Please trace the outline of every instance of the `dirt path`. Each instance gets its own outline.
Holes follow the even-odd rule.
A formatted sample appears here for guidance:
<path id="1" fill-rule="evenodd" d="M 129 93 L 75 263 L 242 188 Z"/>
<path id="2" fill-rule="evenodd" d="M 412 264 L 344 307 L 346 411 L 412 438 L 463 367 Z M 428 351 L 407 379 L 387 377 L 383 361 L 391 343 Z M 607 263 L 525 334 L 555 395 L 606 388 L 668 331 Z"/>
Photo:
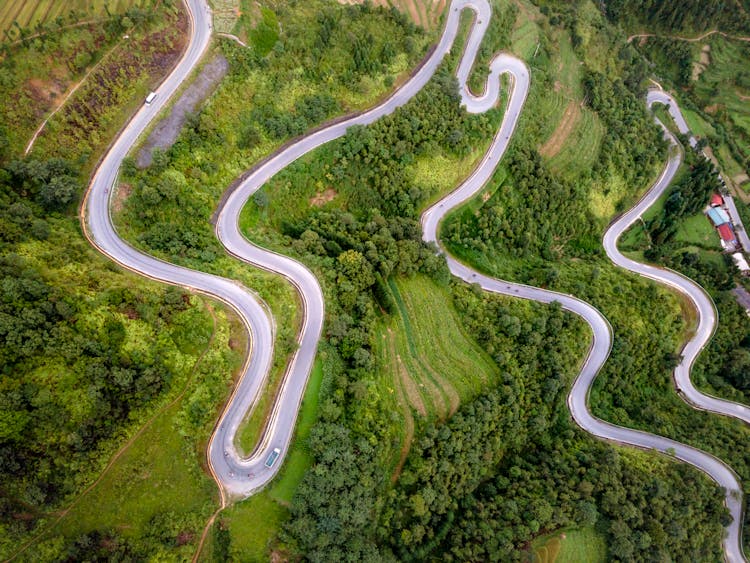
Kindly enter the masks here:
<path id="1" fill-rule="evenodd" d="M 394 358 L 398 373 L 398 381 L 406 396 L 409 405 L 416 410 L 421 417 L 426 417 L 427 413 L 426 407 L 415 381 L 411 378 L 402 361 L 400 355 L 396 354 L 394 349 Z"/>
<path id="2" fill-rule="evenodd" d="M 12 561 L 24 552 L 28 548 L 53 529 L 69 514 L 71 510 L 99 484 L 125 452 L 129 450 L 139 437 L 152 425 L 155 420 L 182 400 L 193 381 L 198 368 L 213 345 L 215 339 L 217 322 L 214 310 L 210 304 L 206 302 L 206 308 L 212 319 L 212 331 L 208 343 L 195 362 L 183 387 L 174 399 L 159 409 L 138 429 L 136 433 L 127 440 L 115 453 L 96 479 L 65 508 L 59 512 L 53 521 L 10 556 L 7 561 Z"/>
<path id="3" fill-rule="evenodd" d="M 206 64 L 195 79 L 185 90 L 164 119 L 160 121 L 152 131 L 138 154 L 137 165 L 142 168 L 151 165 L 152 157 L 154 149 L 167 149 L 175 142 L 189 114 L 193 112 L 213 91 L 229 70 L 229 65 L 226 59 L 221 55 L 217 55 Z"/>
<path id="4" fill-rule="evenodd" d="M 571 100 L 565 109 L 562 119 L 555 130 L 550 137 L 539 150 L 539 154 L 549 159 L 559 153 L 568 137 L 569 137 L 581 116 L 581 109 L 579 104 L 575 101 Z"/>
<path id="5" fill-rule="evenodd" d="M 203 549 L 204 544 L 213 525 L 220 512 L 226 507 L 225 502 L 224 496 L 222 494 L 222 500 L 221 505 L 212 515 L 208 520 L 201 535 L 199 542 L 194 555 L 192 559 L 192 563 L 197 563 L 199 559 Z"/>
<path id="6" fill-rule="evenodd" d="M 431 375 L 431 379 L 433 380 L 444 405 L 448 410 L 443 409 L 441 413 L 441 418 L 446 419 L 453 415 L 460 405 L 460 397 L 452 384 L 439 373 L 429 365 L 425 358 L 421 357 L 418 360 L 422 367 Z M 435 404 L 437 405 L 437 398 Z M 447 405 L 445 402 L 447 399 Z"/>
<path id="7" fill-rule="evenodd" d="M 108 52 L 104 54 L 98 62 L 93 66 L 89 70 L 78 83 L 76 83 L 60 101 L 53 111 L 48 115 L 35 132 L 29 142 L 24 152 L 24 156 L 28 155 L 32 148 L 36 140 L 43 130 L 48 122 L 65 104 L 69 99 L 98 67 L 120 46 L 125 39 L 120 39 Z"/>
<path id="8" fill-rule="evenodd" d="M 719 34 L 726 38 L 736 40 L 747 42 L 750 42 L 750 37 L 734 36 L 718 30 L 713 30 L 693 38 L 671 35 L 664 35 L 651 33 L 635 34 L 628 37 L 626 42 L 630 43 L 634 39 L 639 38 L 660 37 L 691 42 L 698 42 L 714 34 Z"/>

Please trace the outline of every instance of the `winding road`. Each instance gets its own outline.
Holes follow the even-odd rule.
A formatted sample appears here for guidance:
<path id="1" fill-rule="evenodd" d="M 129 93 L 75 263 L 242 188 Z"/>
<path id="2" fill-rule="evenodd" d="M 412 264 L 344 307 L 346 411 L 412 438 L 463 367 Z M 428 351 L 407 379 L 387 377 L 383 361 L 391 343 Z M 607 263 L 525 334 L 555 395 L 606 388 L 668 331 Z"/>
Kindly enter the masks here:
<path id="1" fill-rule="evenodd" d="M 662 122 L 657 119 L 673 151 L 658 180 L 639 202 L 631 209 L 616 220 L 605 233 L 603 243 L 608 257 L 618 266 L 647 278 L 652 279 L 677 291 L 689 299 L 696 311 L 698 316 L 695 333 L 683 349 L 681 361 L 674 371 L 674 380 L 678 391 L 685 400 L 697 408 L 741 419 L 750 425 L 750 408 L 744 405 L 706 395 L 697 390 L 690 379 L 690 370 L 695 360 L 712 336 L 717 322 L 717 314 L 712 300 L 702 287 L 690 279 L 672 270 L 637 262 L 624 256 L 617 248 L 617 243 L 621 235 L 637 221 L 643 214 L 666 190 L 674 177 L 683 160 L 683 152 L 677 140 Z M 669 106 L 669 113 L 681 133 L 687 134 L 689 130 L 676 102 L 670 95 L 661 90 L 650 90 L 647 95 L 647 103 L 649 107 L 659 103 Z M 693 148 L 697 145 L 696 139 L 691 136 L 688 141 Z"/>
<path id="2" fill-rule="evenodd" d="M 221 489 L 223 507 L 230 497 L 243 498 L 266 485 L 278 471 L 291 440 L 298 410 L 317 349 L 324 316 L 324 303 L 321 289 L 313 274 L 301 263 L 251 244 L 239 231 L 238 218 L 248 198 L 277 172 L 320 145 L 344 135 L 350 125 L 367 125 L 407 102 L 426 84 L 454 43 L 462 9 L 474 10 L 475 18 L 458 70 L 462 101 L 469 112 L 480 113 L 496 105 L 500 97 L 500 75 L 507 74 L 512 80 L 504 119 L 482 161 L 464 183 L 422 215 L 425 240 L 439 243 L 438 228 L 444 215 L 478 193 L 491 176 L 508 145 L 526 98 L 530 81 L 529 70 L 522 61 L 505 53 L 494 57 L 484 94 L 475 97 L 467 88 L 467 79 L 491 16 L 488 0 L 453 0 L 447 14 L 445 28 L 436 49 L 414 75 L 385 102 L 366 112 L 312 133 L 287 146 L 262 164 L 228 196 L 217 216 L 216 233 L 228 252 L 252 265 L 283 275 L 295 285 L 301 295 L 304 313 L 298 348 L 290 363 L 261 442 L 248 458 L 242 459 L 234 444 L 239 425 L 260 396 L 272 361 L 275 328 L 270 313 L 254 293 L 236 282 L 167 263 L 136 250 L 118 237 L 110 215 L 110 201 L 122 159 L 196 65 L 209 44 L 211 14 L 204 0 L 186 0 L 192 23 L 189 46 L 178 65 L 157 91 L 155 103 L 142 107 L 113 144 L 94 175 L 83 205 L 85 233 L 98 249 L 124 267 L 154 279 L 194 290 L 222 300 L 236 311 L 251 333 L 251 349 L 236 387 L 211 437 L 208 456 L 210 468 Z M 742 497 L 740 484 L 731 469 L 719 460 L 697 449 L 652 434 L 616 426 L 595 418 L 587 408 L 587 392 L 610 352 L 613 337 L 610 325 L 598 310 L 573 296 L 494 279 L 473 270 L 446 254 L 451 273 L 488 291 L 548 303 L 557 302 L 567 310 L 582 317 L 590 325 L 593 337 L 589 352 L 567 398 L 574 421 L 596 437 L 666 453 L 703 470 L 726 490 L 726 503 L 733 517 L 723 544 L 728 561 L 744 561 L 741 544 Z M 609 256 L 619 265 L 686 292 L 700 307 L 702 328 L 685 348 L 681 372 L 674 375 L 680 389 L 694 406 L 745 419 L 747 408 L 700 394 L 689 381 L 689 367 L 713 331 L 715 316 L 710 300 L 698 286 L 676 274 L 627 260 L 615 249 L 618 237 L 667 186 L 680 162 L 671 157 L 660 179 L 638 205 L 611 226 L 604 238 Z M 271 468 L 264 466 L 269 453 L 278 448 L 282 456 Z"/>

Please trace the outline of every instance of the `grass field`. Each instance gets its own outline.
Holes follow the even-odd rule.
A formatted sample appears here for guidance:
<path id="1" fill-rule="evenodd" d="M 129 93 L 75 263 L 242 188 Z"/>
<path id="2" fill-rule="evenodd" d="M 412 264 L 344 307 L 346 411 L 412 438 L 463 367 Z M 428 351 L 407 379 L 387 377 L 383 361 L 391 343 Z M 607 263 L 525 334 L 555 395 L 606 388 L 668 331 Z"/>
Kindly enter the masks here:
<path id="1" fill-rule="evenodd" d="M 230 351 L 229 343 L 239 328 L 238 320 L 219 308 L 213 314 L 215 321 L 201 327 L 194 316 L 183 323 L 203 333 L 201 347 L 197 342 L 187 343 L 198 358 L 189 376 L 164 401 L 164 406 L 145 424 L 132 430 L 132 436 L 110 460 L 99 479 L 61 512 L 59 522 L 52 519 L 42 528 L 45 532 L 20 556 L 22 561 L 48 560 L 49 553 L 65 539 L 69 541 L 92 531 L 115 530 L 136 541 L 152 534 L 161 534 L 175 538 L 175 549 L 169 556 L 189 559 L 195 550 L 201 532 L 209 516 L 218 506 L 218 492 L 214 482 L 203 469 L 205 447 L 214 419 L 214 410 L 223 400 L 230 374 L 240 366 L 239 355 Z M 199 403 L 207 406 L 199 432 L 186 424 L 186 419 L 194 414 Z"/>
<path id="2" fill-rule="evenodd" d="M 409 170 L 415 183 L 431 195 L 426 205 L 433 203 L 459 185 L 470 173 L 480 158 L 484 155 L 486 146 L 474 148 L 471 153 L 457 162 L 443 154 L 427 155 L 419 156 Z"/>
<path id="3" fill-rule="evenodd" d="M 704 248 L 715 248 L 717 252 L 721 252 L 720 240 L 718 235 L 712 226 L 709 220 L 703 213 L 699 213 L 690 217 L 685 218 L 681 223 L 675 236 L 675 240 L 698 246 Z"/>
<path id="4" fill-rule="evenodd" d="M 241 12 L 240 7 L 240 0 L 208 0 L 212 10 L 214 26 L 215 30 L 220 33 L 233 33 Z"/>
<path id="5" fill-rule="evenodd" d="M 105 4 L 108 8 L 110 13 L 121 13 L 133 6 L 146 6 L 151 4 L 151 0 L 10 0 L 6 0 L 0 7 L 0 32 L 9 32 L 11 40 L 18 38 L 17 25 L 25 29 L 32 29 L 38 25 L 50 22 L 62 16 L 64 24 L 106 16 Z M 2 39 L 8 39 L 5 35 Z"/>
<path id="6" fill-rule="evenodd" d="M 708 123 L 696 112 L 681 106 L 681 110 L 691 132 L 698 137 L 704 137 L 715 134 L 715 129 Z"/>
<path id="7" fill-rule="evenodd" d="M 238 445 L 241 452 L 248 454 L 252 452 L 260 438 L 262 430 L 271 411 L 279 387 L 283 379 L 288 362 L 285 354 L 274 354 L 275 360 L 267 384 L 267 390 L 263 393 L 250 414 L 243 423 L 238 434 Z M 301 305 L 295 295 L 290 299 L 281 300 L 275 308 L 273 316 L 277 319 L 283 319 L 287 337 L 294 332 L 289 327 L 298 327 L 300 322 Z M 292 344 L 288 343 L 290 349 Z"/>
<path id="8" fill-rule="evenodd" d="M 589 528 L 559 531 L 549 535 L 537 538 L 532 544 L 534 563 L 598 563 L 606 561 L 606 546 L 603 538 L 594 530 Z"/>

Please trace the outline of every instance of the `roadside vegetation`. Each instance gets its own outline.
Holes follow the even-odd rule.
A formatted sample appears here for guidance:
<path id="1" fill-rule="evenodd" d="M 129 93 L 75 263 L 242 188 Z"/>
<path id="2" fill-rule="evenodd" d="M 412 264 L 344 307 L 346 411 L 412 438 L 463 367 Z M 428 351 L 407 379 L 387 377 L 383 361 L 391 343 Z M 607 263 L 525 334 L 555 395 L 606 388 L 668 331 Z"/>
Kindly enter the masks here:
<path id="1" fill-rule="evenodd" d="M 158 8 L 148 5 L 143 8 L 134 7 L 104 19 L 72 26 L 51 24 L 36 34 L 25 33 L 23 41 L 0 43 L 0 160 L 22 156 L 37 129 L 49 114 L 63 106 L 50 122 L 37 143 L 39 157 L 59 156 L 71 159 L 89 159 L 94 152 L 99 153 L 121 123 L 142 101 L 142 97 L 171 67 L 179 55 L 187 28 L 187 18 L 175 1 L 160 2 Z M 85 78 L 83 84 L 71 95 L 75 86 Z"/>
<path id="2" fill-rule="evenodd" d="M 154 151 L 152 166 L 140 171 L 131 158 L 123 166 L 115 220 L 124 237 L 148 252 L 168 260 L 235 279 L 256 291 L 269 305 L 278 322 L 274 366 L 267 395 L 242 432 L 241 446 L 249 452 L 254 446 L 295 343 L 299 314 L 297 297 L 290 284 L 227 256 L 213 234 L 211 218 L 225 189 L 256 162 L 289 140 L 333 117 L 371 106 L 412 70 L 426 51 L 431 38 L 398 12 L 365 5 L 348 7 L 318 0 L 293 6 L 280 2 L 266 2 L 261 6 L 264 17 L 278 21 L 275 33 L 249 34 L 249 48 L 225 39 L 217 47 L 231 64 L 227 77 L 201 110 L 189 119 L 177 141 L 168 151 Z M 279 547 L 274 520 L 288 518 L 287 506 L 298 481 L 312 459 L 306 453 L 285 459 L 284 474 L 267 492 L 235 507 L 217 520 L 203 558 L 226 553 L 238 558 L 264 559 L 268 549 Z M 264 214 L 274 205 L 263 192 L 252 198 Z M 252 542 L 246 537 L 248 527 L 258 525 L 275 533 L 261 534 Z M 350 275 L 359 276 L 357 256 L 351 255 Z M 308 200 L 288 199 L 288 207 L 309 206 Z M 352 338 L 352 351 L 356 351 L 357 338 Z M 323 363 L 338 365 L 338 358 Z M 269 518 L 259 520 L 257 514 L 266 514 Z M 350 37 L 363 38 L 352 43 Z"/>
<path id="3" fill-rule="evenodd" d="M 558 309 L 484 294 L 462 284 L 446 282 L 444 266 L 422 251 L 417 220 L 424 206 L 437 198 L 453 166 L 468 166 L 472 154 L 480 155 L 499 122 L 500 112 L 468 117 L 458 109 L 452 59 L 444 64 L 428 86 L 407 105 L 367 128 L 353 128 L 346 136 L 303 157 L 273 178 L 243 211 L 242 226 L 252 240 L 295 256 L 317 271 L 327 297 L 326 339 L 338 353 L 340 364 L 329 366 L 333 386 L 321 399 L 320 419 L 310 435 L 313 460 L 292 501 L 290 517 L 280 536 L 290 550 L 314 559 L 423 559 L 440 554 L 453 560 L 489 559 L 498 554 L 520 559 L 529 541 L 544 530 L 574 526 L 600 526 L 612 556 L 623 559 L 673 557 L 718 558 L 722 523 L 726 517 L 714 485 L 696 471 L 647 454 L 602 445 L 574 428 L 564 403 L 567 389 L 587 346 L 583 324 Z M 603 294 L 621 290 L 616 307 L 622 320 L 633 311 L 627 306 L 640 299 L 639 313 L 670 322 L 666 348 L 673 354 L 679 336 L 680 308 L 669 296 L 640 281 L 626 281 L 600 258 L 580 278 L 579 261 L 600 255 L 598 236 L 610 215 L 594 216 L 585 192 L 599 190 L 599 208 L 613 211 L 632 201 L 658 170 L 663 144 L 639 97 L 605 72 L 612 53 L 599 53 L 609 38 L 593 36 L 589 47 L 598 57 L 568 96 L 588 94 L 588 111 L 597 118 L 600 150 L 590 175 L 582 178 L 561 164 L 562 181 L 551 174 L 535 151 L 554 131 L 564 105 L 550 98 L 558 72 L 564 76 L 546 32 L 566 35 L 565 29 L 550 28 L 545 15 L 524 3 L 515 43 L 499 42 L 492 47 L 523 50 L 530 58 L 541 43 L 533 64 L 541 72 L 531 91 L 534 118 L 523 117 L 514 158 L 498 172 L 498 181 L 464 218 L 482 219 L 486 208 L 499 206 L 514 219 L 499 233 L 492 221 L 483 223 L 482 256 L 490 239 L 518 249 L 503 256 L 503 265 L 535 264 L 529 283 L 558 287 L 558 277 L 584 283 L 601 276 L 595 287 Z M 431 322 L 409 316 L 409 309 L 448 289 L 451 297 L 428 311 L 458 311 L 463 330 L 446 321 L 431 329 L 433 341 L 456 330 L 471 335 L 495 363 L 500 383 L 464 397 L 453 382 L 440 386 L 430 380 L 430 363 L 439 361 L 429 340 L 419 340 L 416 324 Z M 638 87 L 646 72 L 625 62 L 616 70 Z M 683 517 L 671 508 L 688 502 L 693 535 L 687 543 Z M 564 270 L 533 260 L 535 252 L 551 260 L 573 255 Z M 443 416 L 451 387 L 459 394 L 459 407 L 450 419 Z M 651 335 L 628 321 L 628 339 L 641 345 Z M 648 478 L 664 498 L 656 503 L 642 486 Z M 466 355 L 475 345 L 452 336 Z M 432 163 L 429 175 L 423 173 L 419 162 Z M 592 5 L 587 15 L 595 21 L 599 14 Z M 665 368 L 644 362 L 653 371 Z"/>
<path id="4" fill-rule="evenodd" d="M 713 155 L 732 186 L 745 190 L 739 193 L 744 203 L 748 201 L 750 162 L 750 77 L 745 64 L 750 56 L 750 42 L 740 39 L 750 37 L 750 13 L 747 6 L 731 5 L 719 2 L 691 2 L 675 10 L 675 5 L 665 5 L 658 9 L 648 7 L 642 2 L 608 4 L 606 11 L 609 18 L 620 24 L 627 33 L 646 33 L 654 36 L 635 37 L 633 43 L 641 54 L 653 65 L 658 81 L 678 92 L 679 101 L 692 132 L 711 147 Z"/>
<path id="5" fill-rule="evenodd" d="M 0 352 L 2 356 L 0 435 L 0 556 L 5 559 L 17 553 L 19 561 L 142 558 L 159 554 L 189 558 L 194 551 L 207 517 L 214 511 L 219 498 L 212 480 L 201 470 L 207 438 L 245 351 L 243 328 L 220 305 L 177 288 L 156 284 L 124 271 L 99 255 L 82 235 L 77 211 L 92 167 L 114 130 L 121 126 L 133 107 L 142 103 L 141 91 L 167 71 L 180 52 L 185 19 L 177 3 L 163 2 L 149 13 L 131 8 L 97 24 L 47 29 L 44 35 L 4 48 L 0 65 L 0 130 L 11 132 L 0 156 L 0 286 Z M 55 140 L 42 137 L 29 158 L 19 158 L 32 132 L 60 98 L 34 96 L 37 88 L 62 92 L 97 60 L 100 65 L 52 121 Z M 80 143 L 81 116 L 98 107 L 95 124 L 111 131 Z M 131 40 L 120 53 L 119 36 L 127 29 Z M 77 66 L 78 53 L 91 56 Z"/>
<path id="6" fill-rule="evenodd" d="M 408 104 L 369 127 L 354 127 L 343 137 L 294 162 L 253 197 L 243 212 L 242 228 L 251 240 L 301 260 L 316 272 L 325 291 L 327 315 L 319 358 L 304 400 L 294 445 L 277 479 L 265 491 L 219 515 L 199 556 L 205 561 L 305 558 L 313 560 L 525 560 L 552 530 L 576 530 L 581 555 L 626 560 L 718 560 L 726 514 L 720 490 L 702 473 L 664 457 L 600 442 L 574 427 L 567 409 L 566 395 L 589 345 L 585 324 L 559 308 L 497 296 L 450 279 L 444 260 L 422 241 L 419 214 L 469 172 L 499 126 L 503 108 L 472 116 L 460 108 L 453 71 L 461 49 L 455 49 L 427 86 Z M 247 343 L 229 316 L 208 302 L 122 273 L 81 240 L 73 209 L 97 146 L 70 142 L 38 145 L 36 160 L 4 163 L 4 229 L 8 255 L 3 335 L 16 352 L 1 391 L 0 460 L 22 460 L 2 468 L 13 480 L 2 491 L 2 555 L 31 538 L 98 476 L 128 435 L 136 437 L 94 487 L 23 556 L 28 560 L 188 558 L 194 553 L 207 519 L 217 506 L 215 490 L 199 467 L 211 427 Z M 512 146 L 486 191 L 446 221 L 442 234 L 453 252 L 485 272 L 575 294 L 596 304 L 614 324 L 616 339 L 613 354 L 591 394 L 594 411 L 607 420 L 668 435 L 714 452 L 748 479 L 747 430 L 737 423 L 693 411 L 674 395 L 669 374 L 686 327 L 679 304 L 669 293 L 612 267 L 601 252 L 600 235 L 615 212 L 626 209 L 657 174 L 666 150 L 641 97 L 647 69 L 590 1 L 573 4 L 493 1 L 493 25 L 473 82 L 479 85 L 488 55 L 505 48 L 526 58 L 535 76 Z M 404 14 L 370 5 L 342 6 L 320 0 L 292 3 L 271 0 L 259 4 L 246 35 L 249 47 L 222 40 L 217 47 L 232 65 L 226 79 L 167 152 L 155 151 L 153 165 L 140 171 L 130 158 L 123 167 L 115 211 L 119 230 L 131 243 L 164 259 L 239 280 L 265 298 L 279 321 L 274 372 L 277 378 L 294 346 L 296 298 L 291 286 L 226 256 L 209 225 L 222 193 L 239 175 L 290 139 L 335 116 L 372 105 L 409 74 L 437 34 L 417 29 Z M 24 431 L 43 419 L 33 444 Z M 44 488 L 52 472 L 58 473 L 57 491 Z"/>
<path id="7" fill-rule="evenodd" d="M 679 301 L 667 291 L 615 269 L 602 254 L 600 237 L 614 213 L 628 208 L 655 178 L 666 156 L 659 135 L 645 109 L 643 90 L 647 70 L 634 48 L 614 40 L 618 32 L 602 25 L 596 10 L 569 12 L 545 3 L 540 10 L 569 30 L 577 56 L 583 60 L 583 86 L 587 103 L 606 128 L 593 169 L 576 174 L 563 170 L 553 177 L 544 158 L 537 157 L 529 144 L 539 146 L 544 116 L 542 101 L 550 92 L 533 84 L 516 139 L 488 190 L 492 197 L 479 197 L 447 220 L 442 234 L 452 251 L 468 262 L 493 275 L 573 293 L 597 306 L 613 324 L 615 339 L 612 354 L 593 387 L 590 400 L 594 412 L 605 420 L 666 435 L 712 452 L 735 468 L 746 481 L 750 475 L 743 446 L 748 438 L 746 428 L 737 421 L 708 416 L 685 405 L 674 392 L 670 374 L 687 329 Z M 620 51 L 609 55 L 609 61 L 617 59 L 623 68 L 604 63 L 609 48 Z M 540 67 L 543 60 L 536 59 L 535 66 Z M 586 27 L 587 20 L 597 27 Z"/>
<path id="8" fill-rule="evenodd" d="M 639 258 L 668 267 L 685 274 L 702 286 L 712 298 L 719 313 L 719 321 L 715 335 L 696 363 L 693 372 L 693 380 L 707 392 L 740 402 L 750 403 L 750 382 L 747 368 L 750 364 L 750 319 L 730 291 L 736 287 L 750 288 L 748 280 L 739 273 L 729 255 L 722 252 L 718 235 L 703 212 L 712 193 L 718 193 L 721 189 L 712 163 L 687 147 L 685 163 L 673 186 L 651 213 L 644 217 L 644 222 L 630 229 L 620 246 Z"/>
<path id="9" fill-rule="evenodd" d="M 747 219 L 747 175 L 750 164 L 750 143 L 747 99 L 749 86 L 745 62 L 750 54 L 748 43 L 735 38 L 750 35 L 750 19 L 747 5 L 728 6 L 719 3 L 687 2 L 678 10 L 666 4 L 659 10 L 646 10 L 643 3 L 608 4 L 607 15 L 629 32 L 655 33 L 654 37 L 635 38 L 633 43 L 653 67 L 659 82 L 677 92 L 681 109 L 692 132 L 699 140 L 699 148 L 708 145 L 707 152 L 722 174 L 743 218 Z M 686 147 L 686 161 L 673 187 L 644 218 L 644 223 L 634 226 L 622 239 L 622 248 L 631 251 L 635 257 L 670 267 L 692 278 L 709 292 L 717 308 L 719 321 L 715 335 L 694 366 L 692 373 L 694 382 L 706 392 L 750 404 L 747 379 L 749 319 L 730 291 L 737 285 L 748 288 L 747 280 L 739 275 L 729 256 L 722 254 L 717 235 L 702 211 L 708 202 L 708 194 L 722 189 L 717 183 L 712 164 Z M 665 124 L 673 128 L 672 120 L 657 105 L 656 112 Z M 721 31 L 690 42 L 680 38 L 694 38 L 713 30 Z M 748 529 L 746 518 L 745 537 Z"/>

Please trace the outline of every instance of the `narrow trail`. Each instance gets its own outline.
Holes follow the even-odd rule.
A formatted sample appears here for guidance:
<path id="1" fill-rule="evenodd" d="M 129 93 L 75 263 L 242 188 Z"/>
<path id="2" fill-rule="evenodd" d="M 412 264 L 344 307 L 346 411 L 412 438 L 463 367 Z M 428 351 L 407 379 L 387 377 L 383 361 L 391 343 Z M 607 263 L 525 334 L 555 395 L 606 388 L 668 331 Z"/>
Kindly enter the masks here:
<path id="1" fill-rule="evenodd" d="M 750 37 L 736 36 L 728 34 L 719 30 L 712 30 L 696 37 L 687 37 L 672 35 L 665 35 L 653 33 L 646 33 L 630 35 L 627 39 L 628 43 L 632 42 L 632 40 L 637 38 L 660 37 L 676 40 L 679 40 L 689 42 L 698 42 L 703 40 L 712 35 L 717 34 L 729 39 L 746 42 L 750 42 Z"/>
<path id="2" fill-rule="evenodd" d="M 161 261 L 134 249 L 119 237 L 110 218 L 109 204 L 120 163 L 139 137 L 200 60 L 207 47 L 211 29 L 210 12 L 204 0 L 187 0 L 192 24 L 190 44 L 182 60 L 159 89 L 156 103 L 142 108 L 119 136 L 96 172 L 84 203 L 84 230 L 91 243 L 119 264 L 150 278 L 185 287 L 214 296 L 234 308 L 251 334 L 252 347 L 237 385 L 209 443 L 209 467 L 221 490 L 221 505 L 226 506 L 229 497 L 244 498 L 266 485 L 277 473 L 292 438 L 296 417 L 315 355 L 324 317 L 322 289 L 309 269 L 291 259 L 253 245 L 242 235 L 238 223 L 240 212 L 251 195 L 283 168 L 321 145 L 344 135 L 351 125 L 368 125 L 408 102 L 428 82 L 455 41 L 462 9 L 471 9 L 476 15 L 457 71 L 461 99 L 469 112 L 481 113 L 494 107 L 500 98 L 501 75 L 509 75 L 510 87 L 506 111 L 501 125 L 480 164 L 464 183 L 422 215 L 423 239 L 438 243 L 438 225 L 445 214 L 480 192 L 493 173 L 507 147 L 525 101 L 530 81 L 529 70 L 520 59 L 501 53 L 492 60 L 483 95 L 475 96 L 467 89 L 468 76 L 492 14 L 488 0 L 453 0 L 448 10 L 445 27 L 437 46 L 414 75 L 382 103 L 370 110 L 315 131 L 291 143 L 252 170 L 251 174 L 225 199 L 217 216 L 216 233 L 229 254 L 256 266 L 287 277 L 299 291 L 303 305 L 303 322 L 298 348 L 289 366 L 261 442 L 248 459 L 241 459 L 233 443 L 242 419 L 258 400 L 270 367 L 273 351 L 274 324 L 268 310 L 253 293 L 236 282 Z M 704 471 L 726 490 L 725 501 L 733 518 L 722 545 L 728 561 L 744 561 L 740 535 L 742 519 L 742 489 L 734 473 L 723 462 L 697 449 L 663 437 L 610 424 L 594 417 L 587 407 L 588 391 L 611 349 L 613 331 L 605 318 L 592 306 L 572 296 L 487 277 L 446 255 L 448 266 L 455 276 L 493 292 L 545 303 L 557 302 L 566 310 L 583 317 L 592 330 L 592 345 L 567 399 L 573 419 L 583 429 L 602 439 L 662 452 Z M 265 461 L 274 449 L 281 451 L 278 461 L 269 467 Z M 609 228 L 615 242 L 621 233 L 621 220 Z M 706 409 L 706 397 L 700 394 L 694 404 Z M 647 267 L 635 263 L 634 272 Z"/>
<path id="3" fill-rule="evenodd" d="M 86 73 L 73 87 L 69 89 L 65 96 L 60 100 L 57 106 L 43 121 L 34 133 L 26 147 L 24 152 L 24 156 L 28 155 L 38 137 L 42 132 L 51 118 L 64 107 L 67 102 L 86 81 L 93 72 L 99 68 L 104 61 L 108 59 L 113 52 L 121 45 L 124 39 L 121 39 L 114 44 L 112 48 L 103 55 Z"/>

